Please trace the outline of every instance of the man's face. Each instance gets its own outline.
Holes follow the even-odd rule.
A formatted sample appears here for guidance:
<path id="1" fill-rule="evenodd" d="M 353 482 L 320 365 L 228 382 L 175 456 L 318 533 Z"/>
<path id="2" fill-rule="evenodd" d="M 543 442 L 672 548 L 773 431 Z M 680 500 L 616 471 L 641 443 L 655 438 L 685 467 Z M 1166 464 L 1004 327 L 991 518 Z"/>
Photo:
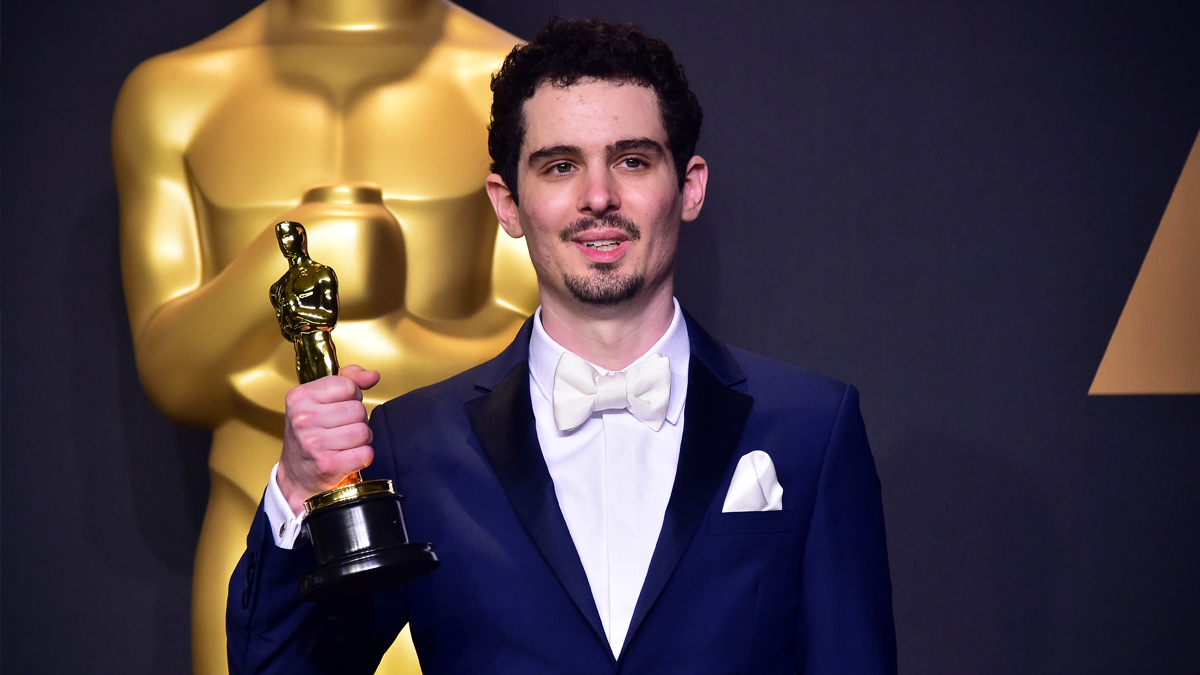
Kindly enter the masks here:
<path id="1" fill-rule="evenodd" d="M 680 220 L 694 220 L 702 205 L 707 169 L 700 157 L 691 159 L 682 192 L 670 155 L 655 92 L 647 87 L 586 79 L 563 89 L 544 83 L 524 105 L 526 131 L 518 167 L 519 208 L 497 175 L 488 178 L 488 189 L 503 227 L 513 237 L 525 236 L 544 301 L 573 302 L 594 306 L 619 305 L 644 293 L 670 293 Z"/>

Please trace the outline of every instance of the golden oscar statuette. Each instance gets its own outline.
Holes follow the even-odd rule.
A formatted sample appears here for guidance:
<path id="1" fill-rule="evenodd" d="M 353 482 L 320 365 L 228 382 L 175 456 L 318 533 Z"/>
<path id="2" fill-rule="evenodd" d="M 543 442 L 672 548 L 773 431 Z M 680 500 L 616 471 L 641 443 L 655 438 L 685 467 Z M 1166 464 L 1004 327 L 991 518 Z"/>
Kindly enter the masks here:
<path id="1" fill-rule="evenodd" d="M 430 544 L 408 542 L 399 496 L 389 479 L 364 481 L 357 471 L 332 488 L 305 501 L 306 516 L 304 526 L 317 555 L 318 566 L 300 579 L 300 598 L 310 601 L 362 593 L 400 584 L 432 572 L 440 563 Z M 301 384 L 338 373 L 339 367 L 331 332 L 338 319 L 338 282 L 334 270 L 309 258 L 305 228 L 299 222 L 283 221 L 274 226 L 279 247 L 289 264 L 287 272 L 270 287 L 270 297 L 283 337 L 294 344 L 297 376 Z"/>

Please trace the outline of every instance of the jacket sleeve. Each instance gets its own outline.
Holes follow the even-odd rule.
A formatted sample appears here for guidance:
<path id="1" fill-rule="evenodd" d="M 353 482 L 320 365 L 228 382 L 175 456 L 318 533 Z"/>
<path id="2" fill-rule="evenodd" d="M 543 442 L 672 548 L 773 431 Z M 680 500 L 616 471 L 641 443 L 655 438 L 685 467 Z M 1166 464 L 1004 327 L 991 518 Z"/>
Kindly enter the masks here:
<path id="1" fill-rule="evenodd" d="M 823 461 L 812 520 L 806 542 L 801 577 L 803 604 L 800 616 L 797 669 L 807 675 L 871 675 L 896 673 L 896 649 L 890 580 L 880 485 L 860 412 L 857 389 L 848 386 L 836 416 Z"/>
<path id="2" fill-rule="evenodd" d="M 317 564 L 311 544 L 299 542 L 293 550 L 281 549 L 275 545 L 267 517 L 260 503 L 248 535 L 247 546 L 230 580 L 226 617 L 228 661 L 231 675 L 282 673 L 298 675 L 373 673 L 384 653 L 407 621 L 403 587 L 349 599 L 320 603 L 306 602 L 299 600 L 299 578 Z M 388 441 L 384 425 L 373 416 L 371 422 L 376 448 L 385 447 Z"/>

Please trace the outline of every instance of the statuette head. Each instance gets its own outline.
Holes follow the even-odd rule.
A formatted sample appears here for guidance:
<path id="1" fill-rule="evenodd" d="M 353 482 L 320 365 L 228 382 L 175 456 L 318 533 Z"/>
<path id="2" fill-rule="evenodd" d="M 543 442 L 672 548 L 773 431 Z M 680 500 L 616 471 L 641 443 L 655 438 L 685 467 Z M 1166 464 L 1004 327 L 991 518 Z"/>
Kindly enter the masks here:
<path id="1" fill-rule="evenodd" d="M 301 223 L 290 221 L 284 221 L 278 223 L 275 227 L 277 239 L 282 253 L 289 258 L 302 257 L 307 257 L 307 241 L 305 229 Z"/>

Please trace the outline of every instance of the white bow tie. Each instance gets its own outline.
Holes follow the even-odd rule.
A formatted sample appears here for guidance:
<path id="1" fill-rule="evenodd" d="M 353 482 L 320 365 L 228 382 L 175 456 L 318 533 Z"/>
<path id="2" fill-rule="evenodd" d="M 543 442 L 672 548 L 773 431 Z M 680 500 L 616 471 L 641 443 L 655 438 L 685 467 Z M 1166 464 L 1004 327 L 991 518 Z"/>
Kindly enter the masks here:
<path id="1" fill-rule="evenodd" d="M 556 368 L 554 379 L 553 408 L 556 425 L 560 431 L 570 431 L 583 424 L 594 411 L 626 409 L 655 432 L 662 428 L 670 398 L 671 378 L 669 359 L 664 355 L 656 354 L 625 370 L 602 376 L 584 359 L 569 352 L 563 352 Z"/>

